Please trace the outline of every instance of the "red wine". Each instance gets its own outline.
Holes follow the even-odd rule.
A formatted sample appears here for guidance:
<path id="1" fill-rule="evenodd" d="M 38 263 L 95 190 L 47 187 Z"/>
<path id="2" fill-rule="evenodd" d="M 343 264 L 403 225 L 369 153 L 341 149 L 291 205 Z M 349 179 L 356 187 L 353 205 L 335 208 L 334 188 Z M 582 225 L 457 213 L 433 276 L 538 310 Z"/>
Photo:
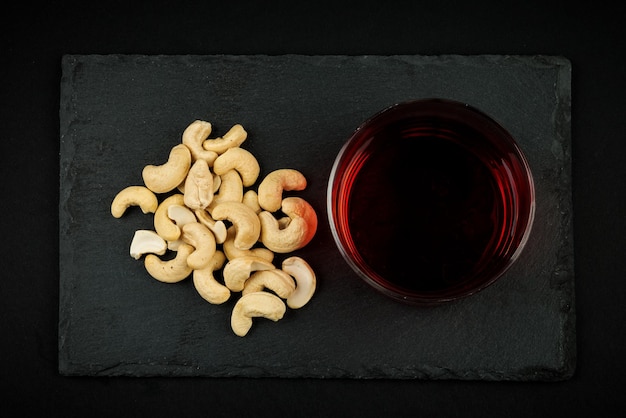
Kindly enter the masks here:
<path id="1" fill-rule="evenodd" d="M 453 106 L 457 114 L 440 113 L 398 117 L 398 109 L 394 108 L 377 116 L 384 121 L 373 127 L 371 121 L 359 129 L 336 163 L 334 170 L 336 182 L 331 184 L 331 198 L 329 209 L 333 231 L 343 253 L 355 270 L 379 288 L 399 298 L 446 299 L 474 292 L 500 275 L 517 256 L 527 237 L 534 209 L 534 194 L 527 164 L 513 142 L 500 140 L 504 130 L 492 129 L 495 122 L 470 108 Z M 449 106 L 456 103 L 442 102 Z"/>

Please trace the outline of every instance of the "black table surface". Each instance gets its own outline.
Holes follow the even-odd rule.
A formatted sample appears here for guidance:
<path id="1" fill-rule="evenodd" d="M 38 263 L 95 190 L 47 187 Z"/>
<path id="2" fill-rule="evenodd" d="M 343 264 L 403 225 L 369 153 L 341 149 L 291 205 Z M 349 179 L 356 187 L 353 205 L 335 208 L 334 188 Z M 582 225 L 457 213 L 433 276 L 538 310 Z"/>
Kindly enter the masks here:
<path id="1" fill-rule="evenodd" d="M 261 2 L 163 2 L 121 4 L 117 7 L 73 1 L 33 5 L 25 3 L 8 6 L 0 18 L 0 34 L 3 47 L 0 140 L 3 180 L 1 201 L 4 263 L 0 286 L 0 356 L 2 360 L 0 413 L 4 416 L 33 414 L 70 415 L 234 416 L 241 413 L 291 416 L 406 416 L 426 415 L 449 416 L 588 414 L 606 416 L 625 405 L 621 395 L 625 386 L 624 327 L 626 201 L 621 192 L 626 174 L 623 121 L 626 59 L 619 49 L 624 37 L 620 10 L 585 4 L 482 3 L 362 2 L 331 3 Z M 576 313 L 576 368 L 571 377 L 557 382 L 518 382 L 465 380 L 242 377 L 72 377 L 59 374 L 59 111 L 62 56 L 67 54 L 266 55 L 531 55 L 563 56 L 572 63 L 571 151 Z"/>

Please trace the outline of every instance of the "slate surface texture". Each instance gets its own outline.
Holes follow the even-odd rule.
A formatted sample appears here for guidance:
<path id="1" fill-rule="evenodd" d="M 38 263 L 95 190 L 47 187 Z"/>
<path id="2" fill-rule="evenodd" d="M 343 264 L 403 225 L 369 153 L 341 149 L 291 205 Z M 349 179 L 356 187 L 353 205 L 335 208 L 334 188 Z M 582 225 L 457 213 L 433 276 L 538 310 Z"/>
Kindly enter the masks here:
<path id="1" fill-rule="evenodd" d="M 575 315 L 570 158 L 570 61 L 560 56 L 198 56 L 66 55 L 62 61 L 60 116 L 60 238 L 59 370 L 62 375 L 117 376 L 177 376 L 523 380 L 556 381 L 570 378 L 575 368 Z M 333 243 L 326 215 L 326 186 L 334 157 L 354 129 L 369 116 L 395 102 L 436 96 L 465 102 L 488 113 L 514 135 L 527 156 L 535 177 L 537 212 L 530 240 L 518 263 L 495 285 L 465 300 L 430 309 L 406 306 L 374 292 L 349 269 Z M 136 229 L 152 229 L 152 215 L 143 215 L 136 207 L 119 220 L 110 215 L 110 203 L 117 192 L 129 185 L 142 184 L 141 171 L 146 164 L 163 164 L 187 125 L 198 118 L 212 122 L 214 135 L 224 134 L 234 123 L 241 123 L 250 134 L 243 146 L 258 158 L 262 176 L 277 168 L 298 168 L 310 183 L 299 195 L 314 205 L 320 219 L 317 235 L 309 245 L 296 253 L 307 260 L 317 272 L 318 288 L 314 299 L 301 310 L 288 310 L 281 322 L 257 320 L 247 337 L 236 337 L 230 329 L 230 315 L 236 296 L 224 305 L 210 305 L 199 296 L 189 279 L 176 284 L 162 284 L 146 274 L 142 261 L 132 259 L 127 250 Z"/>

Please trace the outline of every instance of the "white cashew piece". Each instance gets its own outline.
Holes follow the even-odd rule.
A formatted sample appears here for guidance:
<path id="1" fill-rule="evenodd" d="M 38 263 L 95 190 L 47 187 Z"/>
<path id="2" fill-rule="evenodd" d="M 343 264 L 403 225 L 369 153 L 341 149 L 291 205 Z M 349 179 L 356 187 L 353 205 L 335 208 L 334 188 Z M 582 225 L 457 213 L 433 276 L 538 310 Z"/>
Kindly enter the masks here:
<path id="1" fill-rule="evenodd" d="M 230 260 L 241 257 L 248 256 L 255 256 L 266 260 L 272 262 L 274 258 L 274 253 L 269 249 L 262 247 L 254 248 L 243 250 L 238 249 L 235 245 L 236 230 L 233 225 L 226 230 L 226 238 L 223 243 L 223 250 L 227 258 Z"/>
<path id="2" fill-rule="evenodd" d="M 206 161 L 211 166 L 219 154 L 214 151 L 204 149 L 202 145 L 211 133 L 212 129 L 212 125 L 208 122 L 200 120 L 196 120 L 189 125 L 184 131 L 182 135 L 182 143 L 189 148 L 193 161 L 201 159 Z"/>
<path id="3" fill-rule="evenodd" d="M 154 254 L 163 255 L 167 250 L 167 242 L 155 232 L 150 230 L 137 230 L 134 234 L 130 247 L 130 256 L 137 260 L 140 259 L 142 255 L 150 253 Z"/>
<path id="4" fill-rule="evenodd" d="M 275 321 L 282 319 L 286 311 L 285 303 L 277 296 L 268 292 L 255 292 L 243 296 L 238 300 L 233 309 L 231 317 L 231 328 L 236 335 L 242 337 L 248 333 L 252 326 L 252 318 L 257 317 L 261 317 Z"/>
<path id="5" fill-rule="evenodd" d="M 290 191 L 294 190 L 298 191 L 306 189 L 307 183 L 306 179 L 302 173 L 294 169 L 279 169 L 267 174 L 258 187 L 258 202 L 261 208 L 270 212 L 277 212 L 281 207 L 283 191 Z"/>
<path id="6" fill-rule="evenodd" d="M 237 248 L 243 250 L 249 249 L 258 242 L 261 231 L 261 226 L 259 218 L 253 210 L 242 202 L 223 202 L 214 207 L 211 212 L 213 219 L 218 220 L 228 220 L 236 227 L 236 234 L 234 243 Z"/>
<path id="7" fill-rule="evenodd" d="M 198 209 L 194 211 L 196 217 L 198 221 L 204 225 L 214 234 L 215 238 L 217 244 L 223 244 L 227 237 L 227 229 L 225 223 L 222 221 L 217 221 L 213 219 L 209 213 L 206 210 Z"/>
<path id="8" fill-rule="evenodd" d="M 306 261 L 300 257 L 293 256 L 284 260 L 282 264 L 282 270 L 292 276 L 296 282 L 296 288 L 287 299 L 287 305 L 294 310 L 300 308 L 310 301 L 316 289 L 316 277 L 314 271 Z"/>
<path id="9" fill-rule="evenodd" d="M 194 250 L 193 246 L 186 244 L 182 244 L 176 253 L 175 258 L 165 261 L 161 260 L 157 255 L 151 254 L 146 255 L 144 263 L 147 272 L 154 278 L 159 281 L 167 283 L 174 283 L 182 281 L 192 273 L 193 269 L 187 265 L 187 258 Z"/>
<path id="10" fill-rule="evenodd" d="M 168 160 L 165 164 L 159 166 L 153 165 L 149 165 L 145 166 L 142 172 L 142 177 L 146 187 L 156 193 L 165 193 L 174 189 L 182 183 L 186 176 L 191 166 L 191 154 L 188 148 L 182 144 L 178 144 L 171 149 Z"/>
<path id="11" fill-rule="evenodd" d="M 238 292 L 243 290 L 245 281 L 249 278 L 252 272 L 260 270 L 271 270 L 276 269 L 274 265 L 266 260 L 259 257 L 251 256 L 245 256 L 230 260 L 225 266 L 223 270 L 223 274 L 225 285 L 232 291 Z"/>
<path id="12" fill-rule="evenodd" d="M 158 234 L 167 241 L 175 241 L 180 237 L 181 231 L 180 227 L 168 216 L 169 206 L 175 205 L 184 206 L 184 196 L 181 194 L 173 194 L 162 201 L 157 208 L 154 215 L 154 225 L 156 233 Z"/>
<path id="13" fill-rule="evenodd" d="M 224 135 L 218 138 L 205 140 L 202 144 L 203 148 L 221 155 L 230 148 L 238 147 L 247 139 L 247 133 L 241 124 L 236 124 Z"/>
<path id="14" fill-rule="evenodd" d="M 232 169 L 236 170 L 240 174 L 244 187 L 252 186 L 256 181 L 260 172 L 260 167 L 256 158 L 248 151 L 239 147 L 235 147 L 227 150 L 216 159 L 213 166 L 213 169 L 216 174 L 221 175 Z"/>
<path id="15" fill-rule="evenodd" d="M 318 222 L 316 213 L 310 204 L 303 199 L 298 197 L 288 197 L 283 199 L 282 204 L 282 211 L 291 219 L 286 226 L 281 229 L 281 225 L 271 212 L 264 211 L 257 215 L 261 224 L 261 229 L 260 240 L 264 246 L 277 253 L 286 253 L 294 251 L 303 247 L 308 244 L 315 234 Z"/>
<path id="16" fill-rule="evenodd" d="M 111 214 L 116 218 L 121 218 L 129 206 L 139 206 L 144 214 L 155 212 L 158 206 L 158 201 L 156 195 L 149 189 L 143 186 L 128 186 L 119 192 L 114 198 L 111 205 Z"/>
<path id="17" fill-rule="evenodd" d="M 291 275 L 284 271 L 279 269 L 273 270 L 260 270 L 253 273 L 250 276 L 245 282 L 244 287 L 242 291 L 242 295 L 255 292 L 262 291 L 269 289 L 282 299 L 286 299 L 296 290 L 296 284 Z"/>
<path id="18" fill-rule="evenodd" d="M 187 257 L 187 264 L 193 269 L 203 269 L 208 265 L 216 251 L 216 242 L 213 233 L 205 226 L 198 222 L 193 222 L 184 225 L 182 228 L 182 235 L 181 237 L 184 242 L 193 246 L 195 250 Z"/>
<path id="19" fill-rule="evenodd" d="M 210 171 L 208 163 L 202 159 L 198 159 L 193 164 L 189 170 L 184 186 L 184 204 L 191 209 L 204 209 L 213 201 L 213 175 Z"/>
<path id="20" fill-rule="evenodd" d="M 201 297 L 212 304 L 220 304 L 224 303 L 230 298 L 231 292 L 226 286 L 218 282 L 214 276 L 214 272 L 222 268 L 226 260 L 224 253 L 218 250 L 214 254 L 207 266 L 202 269 L 193 270 L 193 283 L 195 288 Z"/>

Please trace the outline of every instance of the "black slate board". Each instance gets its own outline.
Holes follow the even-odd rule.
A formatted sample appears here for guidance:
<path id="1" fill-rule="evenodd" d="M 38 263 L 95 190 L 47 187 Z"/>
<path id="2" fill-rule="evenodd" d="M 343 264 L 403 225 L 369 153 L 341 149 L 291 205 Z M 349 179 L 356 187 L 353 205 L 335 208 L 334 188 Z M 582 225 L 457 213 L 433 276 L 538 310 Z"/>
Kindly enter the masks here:
<path id="1" fill-rule="evenodd" d="M 526 380 L 562 380 L 571 377 L 575 367 L 575 320 L 570 157 L 570 62 L 561 56 L 208 56 L 64 55 L 60 110 L 60 281 L 59 372 L 65 375 L 194 376 Z M 325 195 L 329 172 L 337 151 L 359 122 L 392 103 L 427 97 L 442 97 L 466 102 L 490 114 L 516 137 L 530 161 L 537 187 L 537 214 L 531 238 L 520 260 L 497 284 L 465 300 L 435 308 L 421 309 L 393 302 L 370 289 L 346 266 L 331 238 L 326 217 Z M 152 217 L 135 210 L 116 220 L 109 213 L 110 203 L 117 192 L 128 185 L 140 184 L 143 165 L 163 163 L 185 127 L 197 118 L 213 122 L 215 134 L 222 134 L 235 123 L 241 123 L 250 134 L 243 146 L 258 157 L 263 175 L 276 168 L 292 167 L 301 170 L 309 180 L 308 189 L 300 193 L 318 212 L 320 223 L 315 240 L 297 253 L 307 259 L 317 272 L 319 288 L 313 300 L 301 310 L 289 310 L 279 323 L 259 319 L 244 339 L 231 333 L 229 320 L 233 301 L 217 307 L 200 299 L 190 280 L 168 286 L 145 274 L 142 262 L 131 259 L 127 250 L 135 229 L 152 228 Z"/>

